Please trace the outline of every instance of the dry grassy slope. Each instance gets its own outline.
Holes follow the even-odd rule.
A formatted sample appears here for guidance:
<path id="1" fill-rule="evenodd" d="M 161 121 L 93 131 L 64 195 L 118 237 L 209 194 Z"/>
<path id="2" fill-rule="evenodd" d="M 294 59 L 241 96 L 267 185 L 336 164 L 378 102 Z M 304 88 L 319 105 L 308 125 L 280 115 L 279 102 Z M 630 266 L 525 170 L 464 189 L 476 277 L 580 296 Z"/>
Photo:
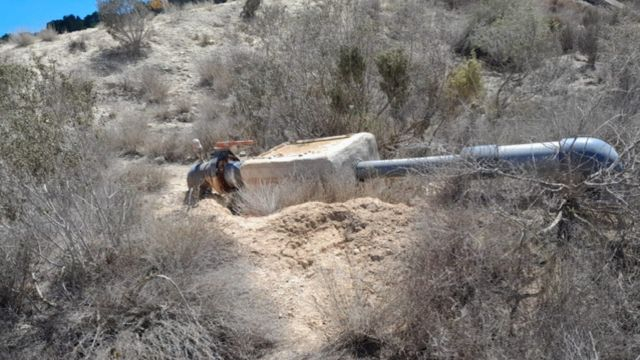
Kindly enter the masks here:
<path id="1" fill-rule="evenodd" d="M 0 44 L 0 56 L 21 63 L 29 63 L 33 57 L 42 57 L 46 61 L 54 61 L 60 70 L 73 73 L 84 78 L 94 79 L 98 95 L 98 102 L 96 112 L 97 118 L 103 123 L 112 123 L 114 118 L 124 121 L 139 119 L 144 120 L 151 131 L 172 132 L 189 131 L 193 124 L 187 123 L 170 122 L 160 123 L 154 117 L 158 112 L 173 108 L 177 101 L 185 99 L 192 105 L 192 111 L 197 111 L 197 107 L 204 97 L 210 96 L 207 91 L 198 86 L 198 73 L 196 68 L 199 60 L 212 52 L 217 52 L 229 46 L 244 46 L 245 41 L 236 29 L 240 21 L 238 16 L 242 6 L 241 2 L 234 1 L 224 4 L 208 3 L 196 6 L 189 6 L 182 10 L 174 10 L 154 17 L 150 23 L 152 34 L 147 57 L 136 61 L 123 61 L 108 54 L 117 45 L 102 27 L 61 35 L 53 42 L 39 42 L 24 48 L 18 48 L 12 43 Z M 126 81 L 135 81 L 141 70 L 146 67 L 160 71 L 163 80 L 170 89 L 166 105 L 148 105 L 122 92 L 121 84 Z M 70 43 L 84 39 L 87 45 L 87 51 L 70 53 L 68 47 Z M 213 41 L 209 46 L 201 47 L 196 38 L 207 34 Z"/>
<path id="2" fill-rule="evenodd" d="M 395 270 L 398 257 L 402 256 L 412 230 L 410 221 L 416 210 L 404 205 L 391 205 L 372 198 L 363 198 L 337 204 L 309 203 L 288 208 L 274 215 L 258 218 L 236 217 L 213 199 L 204 199 L 196 209 L 187 212 L 183 204 L 187 165 L 168 164 L 163 166 L 167 172 L 169 184 L 163 192 L 146 196 L 147 203 L 158 217 L 199 217 L 218 225 L 239 242 L 242 253 L 252 265 L 246 269 L 255 287 L 274 299 L 284 335 L 278 352 L 272 358 L 280 358 L 309 350 L 322 344 L 323 338 L 330 329 L 330 320 L 322 312 L 322 307 L 330 281 L 324 274 L 327 269 L 348 289 L 356 278 L 373 301 L 383 293 Z M 26 48 L 16 48 L 11 44 L 0 44 L 0 56 L 27 63 L 35 55 L 56 62 L 60 70 L 95 79 L 98 94 L 97 117 L 101 123 L 117 126 L 124 121 L 143 120 L 150 130 L 167 133 L 188 132 L 193 124 L 176 122 L 158 122 L 153 116 L 165 106 L 173 107 L 179 99 L 188 98 L 194 112 L 203 98 L 212 96 L 198 84 L 197 61 L 209 53 L 234 46 L 251 46 L 255 43 L 238 28 L 242 1 L 233 1 L 221 5 L 204 4 L 156 16 L 150 23 L 154 31 L 148 57 L 134 62 L 124 62 L 113 59 L 105 54 L 116 45 L 103 28 L 93 29 L 62 35 L 54 43 L 40 42 Z M 141 69 L 148 66 L 159 69 L 171 89 L 167 105 L 150 105 L 123 95 L 118 86 L 126 79 L 134 79 Z M 85 38 L 88 52 L 68 53 L 68 43 Z M 498 75 L 488 73 L 486 79 L 490 91 L 501 83 Z M 215 43 L 202 48 L 195 38 L 207 34 Z"/>

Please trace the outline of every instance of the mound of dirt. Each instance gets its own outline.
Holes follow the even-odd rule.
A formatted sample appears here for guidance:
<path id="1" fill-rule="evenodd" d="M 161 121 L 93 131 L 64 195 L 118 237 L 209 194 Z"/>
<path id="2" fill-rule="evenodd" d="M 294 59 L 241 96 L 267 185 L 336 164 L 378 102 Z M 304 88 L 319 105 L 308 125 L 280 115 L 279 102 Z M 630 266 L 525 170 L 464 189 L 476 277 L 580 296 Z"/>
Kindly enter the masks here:
<path id="1" fill-rule="evenodd" d="M 250 217 L 233 215 L 220 200 L 210 198 L 201 200 L 195 208 L 187 211 L 183 203 L 185 191 L 184 177 L 189 167 L 170 165 L 165 167 L 169 174 L 169 185 L 163 195 L 148 199 L 158 216 L 177 215 L 200 218 L 219 228 L 237 242 L 241 256 L 251 263 L 250 273 L 245 275 L 255 287 L 267 293 L 277 307 L 276 311 L 285 336 L 280 347 L 283 352 L 276 352 L 274 358 L 286 358 L 309 351 L 322 345 L 331 324 L 317 304 L 325 304 L 328 292 L 350 287 L 355 280 L 366 292 L 370 301 L 377 301 L 390 284 L 397 281 L 392 275 L 398 267 L 412 234 L 416 208 L 401 204 L 390 204 L 374 198 L 356 198 L 343 203 L 310 202 L 289 207 L 277 213 L 262 217 Z"/>

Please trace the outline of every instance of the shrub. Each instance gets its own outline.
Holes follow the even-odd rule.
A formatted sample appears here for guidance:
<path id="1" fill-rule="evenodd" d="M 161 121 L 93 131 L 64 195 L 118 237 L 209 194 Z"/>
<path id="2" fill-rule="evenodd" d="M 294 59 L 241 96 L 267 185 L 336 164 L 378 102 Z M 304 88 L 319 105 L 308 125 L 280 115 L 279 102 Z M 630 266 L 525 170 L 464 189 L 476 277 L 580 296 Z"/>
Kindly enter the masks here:
<path id="1" fill-rule="evenodd" d="M 167 7 L 168 2 L 165 0 L 152 0 L 147 3 L 148 8 L 152 11 L 156 13 L 159 13 L 164 11 L 168 8 Z"/>
<path id="2" fill-rule="evenodd" d="M 78 144 L 80 132 L 92 125 L 93 115 L 94 96 L 92 83 L 67 76 L 57 71 L 53 65 L 44 65 L 37 58 L 35 68 L 12 64 L 0 64 L 0 111 L 3 115 L 3 120 L 0 126 L 0 136 L 4 139 L 0 144 L 0 153 L 4 161 L 16 171 L 26 172 L 40 179 L 44 179 L 62 167 L 72 167 L 80 163 L 81 151 Z"/>
<path id="3" fill-rule="evenodd" d="M 34 35 L 28 32 L 20 32 L 18 33 L 14 33 L 10 35 L 10 41 L 14 43 L 16 46 L 21 47 L 26 47 L 31 45 L 35 42 L 36 38 Z"/>
<path id="4" fill-rule="evenodd" d="M 482 95 L 484 90 L 481 71 L 481 65 L 474 57 L 463 62 L 454 69 L 447 80 L 447 94 L 451 102 L 463 102 L 472 100 Z"/>
<path id="5" fill-rule="evenodd" d="M 86 36 L 82 36 L 78 38 L 71 41 L 67 46 L 67 48 L 70 53 L 83 52 L 87 51 Z"/>
<path id="6" fill-rule="evenodd" d="M 615 255 L 617 245 L 622 241 L 626 260 L 638 251 L 637 242 L 621 240 L 632 228 L 621 229 L 617 227 L 638 210 L 637 204 L 631 205 L 615 197 L 637 191 L 634 185 L 627 184 L 620 187 L 605 179 L 611 175 L 598 175 L 615 195 L 594 199 L 586 184 L 563 182 L 569 189 L 556 193 L 543 185 L 527 181 L 493 180 L 470 183 L 462 187 L 458 198 L 452 202 L 426 205 L 421 212 L 425 218 L 416 233 L 417 238 L 408 257 L 406 279 L 399 299 L 404 299 L 393 307 L 401 310 L 395 323 L 397 351 L 400 358 L 482 358 L 491 357 L 532 359 L 552 357 L 561 354 L 567 358 L 581 352 L 591 357 L 624 358 L 638 351 L 638 344 L 624 341 L 629 331 L 638 331 L 637 314 L 631 315 L 633 305 L 627 302 L 638 290 L 637 274 L 640 262 L 625 263 L 621 254 Z M 608 206 L 615 215 L 610 218 L 597 210 Z M 619 286 L 614 279 L 621 277 L 630 280 Z M 633 316 L 632 325 L 627 320 L 627 316 Z M 492 216 L 495 208 L 501 216 Z"/>
<path id="7" fill-rule="evenodd" d="M 212 87 L 220 98 L 225 98 L 229 95 L 233 83 L 232 74 L 233 66 L 226 61 L 223 60 L 220 55 L 213 54 L 199 61 L 196 66 L 200 79 L 200 85 L 205 86 Z"/>
<path id="8" fill-rule="evenodd" d="M 52 41 L 56 40 L 58 35 L 57 31 L 53 28 L 51 27 L 47 27 L 47 28 L 43 30 L 38 33 L 38 37 L 43 41 L 51 42 Z"/>
<path id="9" fill-rule="evenodd" d="M 106 134 L 106 140 L 108 147 L 124 156 L 127 155 L 142 155 L 146 141 L 148 129 L 146 124 L 137 114 L 129 113 L 125 113 L 121 122 L 115 127 L 109 129 Z"/>
<path id="10" fill-rule="evenodd" d="M 261 3 L 261 0 L 246 0 L 241 13 L 241 17 L 246 20 L 253 19 L 255 16 L 255 14 L 259 7 Z"/>
<path id="11" fill-rule="evenodd" d="M 519 72 L 536 68 L 547 57 L 553 54 L 555 50 L 555 45 L 547 22 L 539 4 L 531 0 L 487 0 L 480 3 L 473 14 L 467 29 L 462 38 L 456 46 L 458 52 L 468 55 L 474 50 L 478 57 L 497 69 L 512 72 Z"/>
<path id="12" fill-rule="evenodd" d="M 176 134 L 155 134 L 147 137 L 145 142 L 144 149 L 146 155 L 151 158 L 162 157 L 167 161 L 174 162 L 184 161 L 193 157 L 190 140 L 182 134 L 178 133 Z"/>
<path id="13" fill-rule="evenodd" d="M 126 53 L 136 56 L 141 54 L 142 49 L 146 42 L 150 34 L 147 22 L 149 16 L 149 12 L 145 3 L 140 0 L 98 0 L 98 8 L 101 20 L 104 24 L 108 32 L 114 39 L 120 43 L 121 47 Z"/>
<path id="14" fill-rule="evenodd" d="M 585 13 L 583 17 L 582 22 L 584 28 L 578 38 L 578 50 L 587 56 L 587 63 L 589 67 L 594 68 L 598 55 L 599 46 L 598 45 L 599 37 L 601 30 L 601 21 L 599 13 L 595 10 L 591 9 Z"/>
<path id="15" fill-rule="evenodd" d="M 168 175 L 164 169 L 159 166 L 150 164 L 135 164 L 128 166 L 119 179 L 128 187 L 141 191 L 148 192 L 156 192 L 164 188 L 167 184 L 167 177 Z"/>
<path id="16" fill-rule="evenodd" d="M 364 91 L 364 83 L 367 66 L 364 58 L 359 47 L 355 46 L 349 47 L 344 46 L 340 48 L 337 66 L 337 70 L 336 83 L 330 92 L 331 106 L 339 114 L 345 114 L 349 113 L 356 114 L 361 114 L 366 108 L 366 101 Z"/>
<path id="17" fill-rule="evenodd" d="M 410 79 L 408 73 L 409 59 L 402 49 L 388 51 L 379 55 L 376 60 L 377 69 L 382 78 L 380 83 L 380 87 L 385 94 L 388 102 L 391 106 L 393 115 L 397 116 L 404 105 L 406 104 L 409 90 Z"/>
<path id="18" fill-rule="evenodd" d="M 145 67 L 140 71 L 138 87 L 138 92 L 141 97 L 149 103 L 164 103 L 166 100 L 170 89 L 166 80 L 159 71 L 149 67 Z"/>

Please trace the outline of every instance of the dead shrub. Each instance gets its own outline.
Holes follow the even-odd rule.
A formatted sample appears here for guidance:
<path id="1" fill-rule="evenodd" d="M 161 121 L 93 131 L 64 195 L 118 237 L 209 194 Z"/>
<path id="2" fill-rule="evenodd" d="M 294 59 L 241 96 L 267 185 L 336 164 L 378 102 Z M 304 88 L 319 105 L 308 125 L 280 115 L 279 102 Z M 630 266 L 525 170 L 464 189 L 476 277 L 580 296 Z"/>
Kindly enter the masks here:
<path id="1" fill-rule="evenodd" d="M 87 50 L 87 40 L 86 36 L 83 35 L 78 38 L 71 41 L 69 43 L 67 46 L 68 51 L 73 54 L 77 52 L 86 52 Z"/>
<path id="2" fill-rule="evenodd" d="M 403 287 L 401 313 L 396 335 L 400 356 L 407 358 L 436 358 L 497 356 L 508 358 L 542 358 L 556 354 L 570 354 L 586 348 L 600 356 L 615 357 L 633 353 L 636 347 L 619 341 L 629 329 L 624 318 L 613 314 L 628 313 L 629 309 L 624 303 L 630 294 L 637 291 L 635 281 L 626 284 L 625 289 L 614 289 L 613 280 L 620 274 L 607 242 L 616 243 L 615 236 L 606 240 L 588 230 L 592 226 L 580 221 L 580 225 L 569 218 L 555 223 L 539 205 L 552 206 L 559 200 L 544 195 L 543 189 L 529 189 L 516 193 L 516 189 L 527 188 L 530 184 L 520 184 L 513 188 L 505 181 L 490 187 L 478 183 L 465 187 L 466 202 L 440 206 L 427 205 L 423 211 L 425 224 L 418 229 L 416 241 L 408 258 L 408 270 Z M 634 275 L 638 268 L 628 269 Z M 608 324 L 600 327 L 593 324 Z"/>
<path id="3" fill-rule="evenodd" d="M 252 51 L 233 51 L 228 61 L 233 80 L 231 91 L 233 102 L 232 113 L 238 118 L 244 136 L 256 139 L 261 147 L 267 148 L 287 140 L 328 136 L 363 131 L 373 132 L 383 153 L 390 152 L 404 141 L 410 141 L 422 136 L 432 123 L 433 117 L 439 117 L 445 105 L 441 98 L 448 63 L 451 56 L 439 24 L 424 22 L 427 12 L 420 2 L 412 0 L 393 5 L 393 12 L 401 15 L 388 19 L 380 15 L 375 4 L 364 0 L 332 1 L 316 6 L 310 6 L 299 12 L 290 12 L 276 6 L 266 7 L 248 27 L 248 31 L 260 38 L 263 47 Z M 389 39 L 386 28 L 393 33 Z"/>
<path id="4" fill-rule="evenodd" d="M 94 100 L 93 85 L 90 81 L 69 76 L 58 71 L 54 64 L 43 64 L 39 59 L 35 59 L 35 67 L 7 63 L 0 65 L 0 110 L 3 114 L 3 120 L 0 124 L 0 135 L 4 139 L 0 145 L 0 152 L 3 161 L 15 169 L 26 172 L 37 178 L 43 179 L 60 168 L 74 166 L 80 162 L 79 143 L 83 135 L 92 125 Z"/>
<path id="5" fill-rule="evenodd" d="M 149 67 L 145 67 L 140 71 L 138 88 L 138 92 L 143 99 L 149 103 L 164 103 L 167 99 L 170 88 L 165 78 L 159 71 Z"/>
<path id="6" fill-rule="evenodd" d="M 233 82 L 232 75 L 232 67 L 228 62 L 223 60 L 219 55 L 211 55 L 208 57 L 203 59 L 197 63 L 197 70 L 200 77 L 200 84 L 204 86 L 211 87 L 215 92 L 219 98 L 223 99 L 229 96 Z"/>
<path id="7" fill-rule="evenodd" d="M 57 31 L 53 28 L 51 27 L 47 27 L 47 28 L 43 30 L 38 33 L 38 38 L 43 41 L 50 42 L 54 41 L 57 39 L 58 35 Z"/>
<path id="8" fill-rule="evenodd" d="M 104 24 L 108 32 L 116 41 L 120 43 L 121 49 L 127 54 L 133 56 L 139 56 L 149 37 L 150 33 L 147 22 L 149 18 L 150 14 L 145 2 L 138 0 L 98 0 L 98 10 L 101 22 Z"/>
<path id="9" fill-rule="evenodd" d="M 26 32 L 17 32 L 19 33 L 14 33 L 10 35 L 10 41 L 18 47 L 26 47 L 31 45 L 36 42 L 36 38 L 32 33 Z"/>
<path id="10" fill-rule="evenodd" d="M 261 0 L 246 0 L 241 13 L 241 18 L 248 20 L 253 19 L 261 3 Z"/>
<path id="11" fill-rule="evenodd" d="M 382 329 L 385 324 L 380 317 L 384 314 L 373 305 L 368 295 L 367 286 L 362 280 L 362 276 L 351 266 L 349 269 L 321 269 L 322 283 L 322 291 L 317 295 L 323 299 L 315 304 L 323 318 L 329 322 L 329 329 L 327 335 L 329 342 L 308 359 L 338 359 L 385 358 L 384 353 L 386 342 Z"/>
<path id="12" fill-rule="evenodd" d="M 121 156 L 126 156 L 130 155 L 137 156 L 141 156 L 147 139 L 148 128 L 146 122 L 137 118 L 137 115 L 132 113 L 125 113 L 121 122 L 118 126 L 108 129 L 106 133 L 106 142 L 111 149 L 120 153 Z"/>
<path id="13" fill-rule="evenodd" d="M 180 133 L 168 134 L 162 134 L 158 133 L 147 137 L 144 146 L 144 151 L 147 156 L 151 158 L 162 157 L 167 161 L 172 162 L 181 162 L 193 158 L 190 140 Z"/>
<path id="14" fill-rule="evenodd" d="M 139 191 L 148 192 L 156 192 L 163 189 L 167 184 L 167 177 L 168 175 L 164 169 L 157 165 L 147 164 L 133 164 L 128 166 L 124 172 L 120 177 L 121 181 L 128 186 Z"/>
<path id="15" fill-rule="evenodd" d="M 583 16 L 582 22 L 583 28 L 578 37 L 577 47 L 580 52 L 587 56 L 587 65 L 594 70 L 596 61 L 598 57 L 599 48 L 598 44 L 602 25 L 600 16 L 597 10 L 588 10 Z"/>

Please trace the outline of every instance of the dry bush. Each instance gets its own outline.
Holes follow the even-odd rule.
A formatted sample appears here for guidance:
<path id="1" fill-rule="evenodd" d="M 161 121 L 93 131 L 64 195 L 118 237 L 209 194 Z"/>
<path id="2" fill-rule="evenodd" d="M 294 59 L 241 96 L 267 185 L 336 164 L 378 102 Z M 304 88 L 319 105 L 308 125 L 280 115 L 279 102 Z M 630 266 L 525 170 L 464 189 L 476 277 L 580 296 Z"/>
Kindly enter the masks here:
<path id="1" fill-rule="evenodd" d="M 241 13 L 241 17 L 246 20 L 249 20 L 254 18 L 259 7 L 260 7 L 261 1 L 262 0 L 246 0 Z"/>
<path id="2" fill-rule="evenodd" d="M 109 170 L 100 141 L 91 128 L 93 97 L 84 97 L 86 88 L 50 68 L 38 65 L 38 76 L 30 77 L 33 70 L 15 65 L 1 64 L 0 69 L 3 113 L 7 120 L 1 129 L 8 139 L 29 135 L 29 128 L 13 128 L 13 122 L 28 127 L 31 120 L 42 122 L 41 143 L 33 144 L 25 139 L 25 144 L 37 157 L 22 156 L 17 163 L 13 157 L 17 152 L 0 151 L 0 257 L 0 345 L 3 357 L 15 359 L 28 358 L 141 358 L 170 359 L 183 357 L 245 359 L 261 357 L 274 343 L 261 328 L 273 322 L 261 305 L 260 294 L 254 292 L 243 277 L 247 265 L 239 262 L 232 241 L 210 223 L 183 218 L 157 219 L 143 215 L 146 211 L 133 189 L 107 174 Z M 155 188 L 162 179 L 151 169 L 143 169 L 154 178 L 144 184 L 147 189 Z M 74 154 L 73 161 L 58 161 L 57 147 Z M 59 137 L 45 126 L 49 123 L 64 129 L 65 136 Z M 38 160 L 52 163 L 44 172 L 32 171 L 43 166 Z M 140 186 L 140 174 L 130 173 L 131 180 Z M 86 120 L 87 126 L 76 129 L 74 121 Z M 28 95 L 32 102 L 20 103 L 23 99 L 20 95 Z M 20 144 L 14 144 L 14 151 L 20 151 Z"/>
<path id="3" fill-rule="evenodd" d="M 600 33 L 602 27 L 600 14 L 595 10 L 588 10 L 583 16 L 582 22 L 583 28 L 578 37 L 577 45 L 577 49 L 587 57 L 587 65 L 593 69 L 595 69 L 595 63 L 597 59 L 599 47 L 598 45 Z"/>
<path id="4" fill-rule="evenodd" d="M 121 122 L 117 125 L 107 130 L 105 142 L 107 143 L 108 147 L 115 151 L 119 152 L 121 156 L 134 155 L 140 156 L 142 153 L 147 140 L 148 127 L 145 121 L 138 119 L 137 115 L 133 113 L 125 113 Z"/>
<path id="5" fill-rule="evenodd" d="M 191 98 L 187 96 L 183 96 L 175 100 L 174 103 L 177 112 L 180 114 L 190 113 L 192 108 L 192 103 Z"/>
<path id="6" fill-rule="evenodd" d="M 624 204 L 614 196 L 594 195 L 585 183 L 569 185 L 558 193 L 535 183 L 491 180 L 459 187 L 463 194 L 454 201 L 425 206 L 423 225 L 408 257 L 409 270 L 403 283 L 402 322 L 398 324 L 398 347 L 406 358 L 496 357 L 513 358 L 543 358 L 559 355 L 564 359 L 586 348 L 596 357 L 623 358 L 638 351 L 637 343 L 621 341 L 637 328 L 637 324 L 629 326 L 628 317 L 637 318 L 628 302 L 640 289 L 635 277 L 640 269 L 635 258 L 638 248 L 635 240 L 626 240 L 637 208 L 630 203 Z M 620 187 L 611 182 L 606 186 L 618 196 L 626 196 L 638 190 L 630 182 Z M 610 175 L 595 174 L 605 183 Z M 620 288 L 616 279 L 621 276 L 626 279 Z"/>
<path id="7" fill-rule="evenodd" d="M 83 35 L 78 38 L 71 41 L 67 46 L 68 51 L 73 54 L 77 52 L 83 52 L 87 51 L 87 39 L 85 35 Z"/>
<path id="8" fill-rule="evenodd" d="M 382 349 L 386 346 L 382 327 L 386 325 L 382 318 L 383 314 L 373 305 L 368 295 L 368 288 L 362 279 L 362 274 L 358 274 L 353 266 L 348 269 L 336 268 L 319 270 L 322 277 L 322 288 L 318 295 L 323 301 L 316 301 L 316 306 L 321 315 L 329 324 L 326 336 L 330 342 L 307 359 L 351 359 L 374 358 L 387 358 Z"/>
<path id="9" fill-rule="evenodd" d="M 82 132 L 92 125 L 94 99 L 93 84 L 89 81 L 72 77 L 57 71 L 53 64 L 48 65 L 35 58 L 35 67 L 4 63 L 0 65 L 0 110 L 3 114 L 3 121 L 0 125 L 0 135 L 4 139 L 0 146 L 0 153 L 4 162 L 8 163 L 11 167 L 28 173 L 38 178 L 44 178 L 62 166 L 72 166 L 80 161 L 78 143 Z"/>
<path id="10" fill-rule="evenodd" d="M 147 23 L 149 16 L 149 11 L 144 1 L 136 0 L 98 0 L 98 10 L 101 22 L 104 24 L 108 32 L 115 40 L 119 42 L 122 50 L 127 54 L 133 56 L 139 56 L 150 35 L 150 31 Z"/>
<path id="11" fill-rule="evenodd" d="M 220 141 L 234 139 L 238 139 L 242 137 L 240 125 L 233 117 L 228 115 L 228 110 L 223 107 L 216 101 L 212 99 L 206 99 L 198 105 L 199 114 L 198 118 L 194 124 L 193 128 L 192 137 L 200 139 L 205 151 L 209 151 L 213 149 L 215 142 Z"/>
<path id="12" fill-rule="evenodd" d="M 43 30 L 38 33 L 38 38 L 43 41 L 49 42 L 54 41 L 57 39 L 58 35 L 57 31 L 53 28 L 51 27 L 47 27 L 47 28 Z"/>
<path id="13" fill-rule="evenodd" d="M 168 180 L 167 179 L 168 174 L 164 169 L 157 165 L 147 164 L 133 164 L 128 166 L 119 178 L 125 185 L 139 191 L 150 192 L 156 192 L 163 189 L 167 184 Z"/>
<path id="14" fill-rule="evenodd" d="M 29 262 L 6 262 L 1 265 L 21 265 L 1 276 L 0 286 L 10 286 L 5 294 L 19 294 L 23 296 L 23 305 L 15 306 L 3 299 L 1 310 L 4 327 L 0 334 L 0 343 L 5 355 L 15 358 L 29 357 L 32 351 L 49 358 L 87 357 L 108 359 L 113 357 L 170 359 L 183 357 L 187 353 L 192 358 L 226 358 L 243 359 L 260 357 L 272 343 L 260 323 L 265 321 L 258 294 L 252 294 L 237 274 L 225 272 L 222 264 L 228 264 L 237 258 L 232 241 L 206 222 L 195 219 L 138 220 L 141 210 L 132 194 L 111 184 L 84 184 L 66 181 L 58 186 L 48 187 L 46 192 L 30 192 L 34 197 L 29 214 L 31 223 L 26 227 L 17 222 L 8 228 L 10 236 L 0 243 L 3 253 L 17 256 L 16 260 Z M 13 251 L 11 244 L 20 239 L 21 230 L 33 242 L 27 252 Z M 234 289 L 230 289 L 226 284 L 233 276 Z M 242 291 L 246 297 L 231 295 L 234 291 Z M 231 304 L 242 304 L 236 313 Z M 27 332 L 17 330 L 27 327 Z"/>
<path id="15" fill-rule="evenodd" d="M 557 47 L 548 25 L 541 5 L 535 1 L 529 0 L 518 0 L 514 1 L 502 0 L 490 0 L 479 3 L 473 14 L 465 32 L 456 46 L 456 50 L 460 53 L 468 55 L 475 51 L 479 58 L 495 68 L 505 71 L 523 71 L 537 67 L 542 60 L 554 55 Z"/>
<path id="16" fill-rule="evenodd" d="M 191 149 L 191 141 L 185 135 L 180 133 L 164 134 L 157 133 L 146 137 L 144 145 L 144 153 L 151 158 L 163 157 L 166 161 L 173 162 L 180 162 L 194 158 Z"/>
<path id="17" fill-rule="evenodd" d="M 26 47 L 31 45 L 36 42 L 36 38 L 32 33 L 26 32 L 17 32 L 19 33 L 14 33 L 10 35 L 10 41 L 18 47 Z"/>
<path id="18" fill-rule="evenodd" d="M 263 47 L 254 51 L 234 51 L 231 55 L 228 68 L 233 76 L 232 94 L 234 101 L 233 112 L 239 116 L 244 136 L 256 139 L 261 146 L 270 147 L 285 140 L 326 136 L 362 131 L 373 132 L 384 150 L 392 149 L 402 142 L 421 136 L 441 107 L 440 96 L 446 71 L 438 62 L 446 64 L 450 56 L 445 49 L 439 27 L 424 21 L 425 7 L 413 0 L 394 5 L 394 12 L 411 15 L 387 20 L 368 1 L 360 0 L 322 2 L 319 6 L 306 6 L 299 12 L 289 12 L 274 5 L 266 8 L 247 29 L 261 39 Z M 387 26 L 393 28 L 394 40 L 390 40 L 383 29 Z M 437 67 L 429 69 L 421 64 L 431 62 Z M 426 103 L 424 90 L 428 91 Z"/>
<path id="19" fill-rule="evenodd" d="M 233 68 L 228 62 L 223 60 L 220 56 L 221 55 L 213 54 L 198 62 L 196 66 L 200 79 L 200 85 L 211 87 L 215 92 L 219 98 L 223 99 L 229 96 L 233 82 L 231 69 Z"/>
<path id="20" fill-rule="evenodd" d="M 143 99 L 149 103 L 163 103 L 166 101 L 170 89 L 167 81 L 161 73 L 161 72 L 150 67 L 144 67 L 139 74 L 138 93 Z"/>

